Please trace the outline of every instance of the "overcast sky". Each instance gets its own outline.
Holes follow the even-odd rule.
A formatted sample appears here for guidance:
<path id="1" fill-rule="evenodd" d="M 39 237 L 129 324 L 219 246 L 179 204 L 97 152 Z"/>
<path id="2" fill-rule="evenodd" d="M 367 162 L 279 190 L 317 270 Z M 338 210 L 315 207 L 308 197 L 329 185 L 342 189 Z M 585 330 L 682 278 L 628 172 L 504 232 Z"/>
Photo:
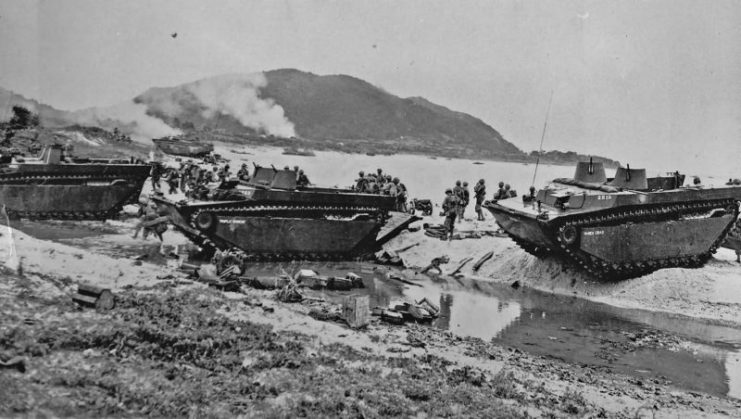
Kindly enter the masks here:
<path id="1" fill-rule="evenodd" d="M 421 96 L 439 104 L 479 117 L 527 152 L 538 147 L 549 97 L 554 94 L 544 148 L 606 155 L 631 164 L 659 169 L 689 168 L 741 176 L 741 84 L 741 1 L 698 1 L 676 0 L 634 1 L 405 1 L 182 1 L 0 1 L 0 86 L 68 110 L 125 101 L 153 86 L 170 86 L 218 74 L 295 68 L 319 74 L 350 74 L 402 97 Z"/>

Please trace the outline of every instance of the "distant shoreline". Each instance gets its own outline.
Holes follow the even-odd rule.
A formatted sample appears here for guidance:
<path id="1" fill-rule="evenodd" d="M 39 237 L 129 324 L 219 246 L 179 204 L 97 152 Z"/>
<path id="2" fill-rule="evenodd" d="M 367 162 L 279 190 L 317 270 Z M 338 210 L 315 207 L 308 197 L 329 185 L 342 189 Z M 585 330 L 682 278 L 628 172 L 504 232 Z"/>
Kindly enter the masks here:
<path id="1" fill-rule="evenodd" d="M 355 139 L 350 145 L 345 145 L 340 141 L 340 145 L 331 145 L 326 141 L 299 139 L 290 139 L 275 137 L 270 139 L 245 136 L 214 135 L 214 139 L 200 139 L 204 141 L 213 141 L 232 145 L 255 146 L 267 146 L 279 148 L 289 147 L 311 151 L 333 151 L 348 154 L 353 154 L 373 156 L 394 155 L 400 154 L 438 158 L 450 158 L 470 160 L 530 164 L 536 164 L 536 158 L 526 154 L 511 156 L 493 155 L 493 153 L 475 153 L 468 149 L 443 149 L 439 152 L 434 153 L 426 148 L 417 150 L 405 147 L 400 147 L 392 150 L 385 147 L 371 147 L 378 144 Z M 564 166 L 574 166 L 578 161 L 587 160 L 588 155 L 583 158 L 565 160 L 561 159 L 555 160 L 541 157 L 540 164 Z M 619 167 L 619 162 L 612 162 L 600 157 L 595 157 L 595 161 L 604 161 L 605 168 L 612 169 Z M 544 153 L 553 153 L 566 154 L 570 152 L 550 151 Z"/>

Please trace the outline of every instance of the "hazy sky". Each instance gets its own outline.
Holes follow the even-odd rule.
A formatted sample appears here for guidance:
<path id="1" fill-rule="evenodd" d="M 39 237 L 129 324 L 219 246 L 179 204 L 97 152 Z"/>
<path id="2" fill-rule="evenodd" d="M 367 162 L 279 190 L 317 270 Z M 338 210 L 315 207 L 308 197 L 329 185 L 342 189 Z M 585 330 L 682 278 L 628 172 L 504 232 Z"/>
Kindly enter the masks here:
<path id="1" fill-rule="evenodd" d="M 538 148 L 549 96 L 555 92 L 544 148 L 608 155 L 636 167 L 693 169 L 741 177 L 741 92 L 741 1 L 698 1 L 676 0 L 634 1 L 377 1 L 129 1 L 0 1 L 0 86 L 64 109 L 113 104 L 130 98 L 153 86 L 170 86 L 222 73 L 251 72 L 290 67 L 321 74 L 347 74 L 362 78 L 399 96 L 423 96 L 439 104 L 480 117 L 521 148 L 528 151 Z"/>

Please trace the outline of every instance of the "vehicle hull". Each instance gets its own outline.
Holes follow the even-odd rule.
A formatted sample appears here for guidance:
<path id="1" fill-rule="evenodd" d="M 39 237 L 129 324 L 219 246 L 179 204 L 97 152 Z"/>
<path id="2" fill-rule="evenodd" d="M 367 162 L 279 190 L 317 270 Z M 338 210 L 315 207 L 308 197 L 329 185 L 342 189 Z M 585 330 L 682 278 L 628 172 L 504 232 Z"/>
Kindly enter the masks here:
<path id="1" fill-rule="evenodd" d="M 738 203 L 741 198 L 741 188 L 721 188 L 710 190 L 677 190 L 636 194 L 623 191 L 615 194 L 569 195 L 570 202 L 575 208 L 520 203 L 513 199 L 485 203 L 484 207 L 490 211 L 504 231 L 521 247 L 530 253 L 540 257 L 548 256 L 579 265 L 594 276 L 611 279 L 630 278 L 668 267 L 700 267 L 708 260 L 725 239 L 738 217 Z M 556 202 L 548 198 L 541 195 L 542 201 Z"/>

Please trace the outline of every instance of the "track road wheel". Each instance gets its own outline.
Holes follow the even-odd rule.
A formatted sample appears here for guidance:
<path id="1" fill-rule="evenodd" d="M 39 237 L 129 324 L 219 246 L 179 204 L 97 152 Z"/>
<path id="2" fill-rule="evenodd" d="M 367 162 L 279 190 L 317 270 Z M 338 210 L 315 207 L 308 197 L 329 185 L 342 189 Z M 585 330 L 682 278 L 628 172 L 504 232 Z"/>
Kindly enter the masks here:
<path id="1" fill-rule="evenodd" d="M 578 232 L 576 227 L 572 225 L 566 225 L 560 228 L 559 235 L 561 241 L 565 244 L 570 246 L 576 244 L 578 237 Z"/>
<path id="2" fill-rule="evenodd" d="M 216 227 L 217 221 L 216 217 L 213 213 L 209 212 L 200 212 L 197 217 L 195 221 L 196 225 L 200 230 L 205 231 L 212 231 Z"/>

